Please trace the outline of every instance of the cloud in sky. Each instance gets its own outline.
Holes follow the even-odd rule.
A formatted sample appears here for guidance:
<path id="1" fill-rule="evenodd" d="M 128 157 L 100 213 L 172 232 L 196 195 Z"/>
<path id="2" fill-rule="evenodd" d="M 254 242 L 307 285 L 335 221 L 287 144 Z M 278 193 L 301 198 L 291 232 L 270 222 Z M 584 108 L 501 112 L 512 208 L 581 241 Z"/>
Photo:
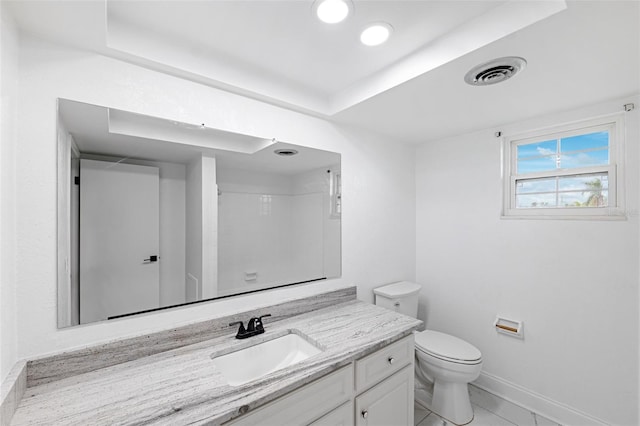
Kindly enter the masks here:
<path id="1" fill-rule="evenodd" d="M 550 149 L 538 146 L 536 149 L 540 156 L 541 155 L 555 155 L 556 152 Z"/>

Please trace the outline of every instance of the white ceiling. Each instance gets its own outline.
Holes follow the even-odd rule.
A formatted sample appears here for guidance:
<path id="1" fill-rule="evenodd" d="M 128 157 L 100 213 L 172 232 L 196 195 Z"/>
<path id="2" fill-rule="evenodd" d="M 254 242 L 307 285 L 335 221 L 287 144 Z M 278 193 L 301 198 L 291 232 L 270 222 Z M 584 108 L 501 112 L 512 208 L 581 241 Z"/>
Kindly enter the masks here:
<path id="1" fill-rule="evenodd" d="M 248 72 L 259 72 L 319 94 L 328 94 L 339 91 L 412 53 L 428 41 L 444 34 L 474 17 L 487 12 L 503 1 L 469 2 L 452 2 L 446 8 L 439 8 L 438 2 L 424 1 L 401 2 L 397 1 L 356 1 L 357 11 L 347 24 L 326 25 L 313 16 L 312 1 L 239 1 L 189 2 L 187 7 L 184 2 L 108 2 L 108 17 L 110 21 L 136 28 L 139 33 L 153 34 L 180 43 L 183 49 L 195 49 L 225 61 L 233 62 L 236 69 L 247 68 Z M 368 23 L 380 20 L 392 22 L 398 29 L 389 45 L 374 50 L 358 43 L 359 31 Z M 423 25 L 426 16 L 438 16 L 439 20 Z"/>
<path id="2" fill-rule="evenodd" d="M 327 25 L 317 20 L 312 12 L 313 0 L 153 1 L 86 0 L 82 1 L 6 1 L 20 28 L 27 33 L 82 48 L 338 122 L 360 126 L 408 142 L 418 143 L 635 93 L 640 90 L 640 2 L 624 1 L 503 0 L 499 1 L 403 0 L 354 0 L 354 14 L 341 24 Z M 476 64 L 507 55 L 525 56 L 529 65 L 523 73 L 502 84 L 486 87 L 471 87 L 462 82 L 464 74 Z M 357 35 L 366 23 L 385 20 L 395 28 L 389 43 L 374 48 L 359 44 Z"/>
<path id="3" fill-rule="evenodd" d="M 216 157 L 216 167 L 284 175 L 294 175 L 326 167 L 340 166 L 340 154 L 291 144 L 285 142 L 226 132 L 205 127 L 192 125 L 65 99 L 58 99 L 58 110 L 60 122 L 73 137 L 74 142 L 82 158 L 113 157 L 119 160 L 143 160 L 176 163 L 186 165 L 199 158 L 203 155 Z M 275 151 L 280 149 L 295 149 L 297 154 L 289 157 L 276 155 Z"/>
<path id="4" fill-rule="evenodd" d="M 339 121 L 374 129 L 383 134 L 393 135 L 401 140 L 423 142 L 513 123 L 530 118 L 636 94 L 640 91 L 640 1 L 617 1 L 569 1 L 567 10 L 468 54 L 338 114 L 333 118 Z M 524 57 L 528 62 L 526 69 L 514 78 L 496 85 L 481 87 L 469 86 L 462 81 L 465 73 L 474 66 L 490 59 L 512 55 Z"/>
<path id="5" fill-rule="evenodd" d="M 111 56 L 308 113 L 330 116 L 489 43 L 565 9 L 565 0 L 524 1 L 518 0 L 466 1 L 397 0 L 353 1 L 354 12 L 345 22 L 332 25 L 323 24 L 313 16 L 313 0 L 151 1 L 112 0 L 60 1 L 36 1 L 11 2 L 20 25 L 28 31 L 65 43 L 73 44 Z M 361 45 L 357 36 L 367 23 L 387 21 L 396 29 L 388 44 L 371 48 Z"/>

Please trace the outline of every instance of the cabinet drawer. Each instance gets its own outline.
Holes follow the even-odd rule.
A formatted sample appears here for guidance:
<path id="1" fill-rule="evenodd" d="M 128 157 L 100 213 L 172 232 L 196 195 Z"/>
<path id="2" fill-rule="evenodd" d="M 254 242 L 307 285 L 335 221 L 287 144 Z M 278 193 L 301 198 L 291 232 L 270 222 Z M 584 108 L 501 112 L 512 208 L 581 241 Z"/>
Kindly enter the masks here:
<path id="1" fill-rule="evenodd" d="M 414 356 L 414 340 L 413 333 L 397 342 L 381 349 L 376 352 L 356 361 L 355 365 L 356 385 L 357 393 L 364 390 L 394 373 L 408 364 L 413 364 Z"/>
<path id="2" fill-rule="evenodd" d="M 309 425 L 310 426 L 352 426 L 354 422 L 354 406 L 352 401 L 350 401 L 335 409 Z"/>
<path id="3" fill-rule="evenodd" d="M 275 425 L 279 426 L 286 425 L 306 425 L 322 416 L 341 404 L 351 399 L 353 386 L 353 366 L 350 364 L 311 383 L 291 392 L 280 398 L 254 410 L 243 416 L 229 422 L 228 425 Z"/>

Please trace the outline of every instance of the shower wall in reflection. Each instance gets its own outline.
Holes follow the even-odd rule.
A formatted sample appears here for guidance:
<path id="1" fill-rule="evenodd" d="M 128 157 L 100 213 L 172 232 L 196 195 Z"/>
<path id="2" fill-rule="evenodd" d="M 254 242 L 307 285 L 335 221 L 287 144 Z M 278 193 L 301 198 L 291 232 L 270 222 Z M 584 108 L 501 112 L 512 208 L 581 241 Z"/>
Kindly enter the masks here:
<path id="1" fill-rule="evenodd" d="M 234 169 L 218 168 L 218 233 L 218 292 L 219 296 L 279 285 L 333 277 L 340 274 L 340 220 L 331 214 L 331 184 L 332 174 L 339 166 L 308 171 L 300 174 L 286 175 L 262 172 L 250 172 Z"/>

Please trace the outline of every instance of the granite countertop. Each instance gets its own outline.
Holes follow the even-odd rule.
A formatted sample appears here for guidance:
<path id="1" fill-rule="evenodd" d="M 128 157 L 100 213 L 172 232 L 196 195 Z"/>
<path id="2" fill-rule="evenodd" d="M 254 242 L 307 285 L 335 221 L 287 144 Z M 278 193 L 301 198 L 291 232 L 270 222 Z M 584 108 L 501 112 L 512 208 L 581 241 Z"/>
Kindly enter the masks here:
<path id="1" fill-rule="evenodd" d="M 112 366 L 27 388 L 10 425 L 58 424 L 73 425 L 116 424 L 120 425 L 143 424 L 166 425 L 189 424 L 220 424 L 277 398 L 409 334 L 420 325 L 421 321 L 360 301 L 355 300 L 274 322 L 264 321 L 266 333 L 244 340 L 234 339 L 234 333 Z M 325 351 L 302 362 L 275 372 L 257 380 L 235 387 L 229 386 L 213 364 L 211 357 L 229 352 L 286 334 L 291 330 L 306 336 Z"/>

